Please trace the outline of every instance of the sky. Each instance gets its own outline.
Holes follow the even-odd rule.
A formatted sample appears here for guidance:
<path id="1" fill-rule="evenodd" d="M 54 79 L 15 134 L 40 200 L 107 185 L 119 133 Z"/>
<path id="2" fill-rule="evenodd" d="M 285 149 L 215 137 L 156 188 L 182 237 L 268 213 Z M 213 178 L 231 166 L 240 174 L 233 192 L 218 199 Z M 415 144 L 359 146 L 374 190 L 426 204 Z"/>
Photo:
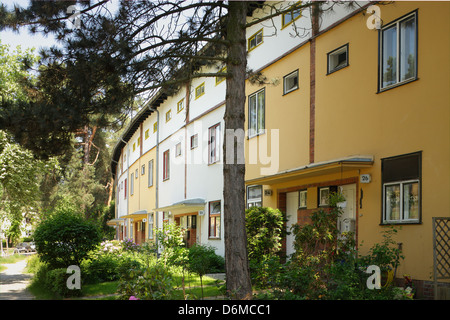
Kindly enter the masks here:
<path id="1" fill-rule="evenodd" d="M 39 33 L 33 35 L 29 33 L 26 27 L 21 29 L 19 34 L 8 30 L 0 32 L 0 39 L 2 44 L 7 44 L 11 46 L 9 50 L 14 50 L 16 46 L 20 45 L 22 50 L 29 48 L 36 48 L 35 54 L 37 53 L 41 47 L 49 47 L 56 44 L 55 39 L 50 35 L 46 37 Z M 8 9 L 12 9 L 15 3 L 22 7 L 28 7 L 28 0 L 0 0 L 4 4 L 6 5 Z"/>

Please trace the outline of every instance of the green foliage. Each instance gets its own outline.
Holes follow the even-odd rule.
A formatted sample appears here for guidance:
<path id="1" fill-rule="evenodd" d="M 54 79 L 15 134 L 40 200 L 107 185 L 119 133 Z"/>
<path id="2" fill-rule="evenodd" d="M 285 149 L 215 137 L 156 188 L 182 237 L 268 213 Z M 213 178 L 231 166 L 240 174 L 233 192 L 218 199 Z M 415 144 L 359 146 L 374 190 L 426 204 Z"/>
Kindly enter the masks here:
<path id="1" fill-rule="evenodd" d="M 188 249 L 188 270 L 197 274 L 201 277 L 207 273 L 211 273 L 224 272 L 224 265 L 225 263 L 224 258 L 216 254 L 214 248 L 210 246 L 204 245 L 196 244 Z"/>
<path id="2" fill-rule="evenodd" d="M 118 292 L 122 299 L 128 300 L 132 295 L 143 300 L 168 300 L 173 298 L 174 292 L 174 285 L 173 278 L 168 268 L 161 263 L 154 263 L 143 267 L 126 270 L 126 272 L 122 273 L 118 288 Z"/>
<path id="3" fill-rule="evenodd" d="M 66 268 L 70 265 L 80 265 L 82 259 L 86 257 L 90 250 L 94 249 L 101 240 L 101 234 L 97 225 L 85 219 L 72 211 L 60 211 L 49 217 L 40 223 L 36 229 L 34 235 L 37 251 L 44 262 L 49 263 L 52 268 L 64 267 Z"/>
<path id="4" fill-rule="evenodd" d="M 187 262 L 188 258 L 187 253 L 187 249 L 184 244 L 184 236 L 185 230 L 179 226 L 174 224 L 165 224 L 162 229 L 156 229 L 155 232 L 156 237 L 159 243 L 163 247 L 162 258 L 165 264 L 184 266 Z"/>
<path id="5" fill-rule="evenodd" d="M 375 265 L 379 266 L 382 272 L 387 272 L 396 268 L 404 257 L 401 253 L 401 250 L 397 244 L 397 242 L 393 240 L 393 236 L 398 232 L 396 228 L 390 227 L 383 230 L 383 242 L 374 244 L 369 250 L 369 254 L 361 258 L 361 264 L 366 266 L 371 265 Z"/>
<path id="6" fill-rule="evenodd" d="M 366 283 L 369 276 L 365 271 L 368 265 L 377 265 L 383 270 L 391 270 L 399 264 L 402 257 L 392 238 L 396 231 L 392 230 L 384 230 L 383 242 L 372 247 L 367 256 L 358 256 L 353 233 L 345 233 L 339 234 L 336 222 L 342 211 L 336 204 L 344 200 L 340 194 L 331 194 L 330 199 L 330 207 L 326 210 L 320 209 L 311 214 L 311 224 L 301 225 L 295 225 L 292 230 L 295 236 L 295 244 L 296 252 L 287 263 L 278 265 L 274 264 L 270 274 L 270 283 L 273 289 L 268 293 L 259 297 L 267 299 L 312 299 L 353 300 L 366 299 L 370 300 L 381 299 L 401 299 L 405 295 L 400 294 L 398 289 L 390 283 L 385 283 L 380 290 L 369 290 Z"/>
<path id="7" fill-rule="evenodd" d="M 249 258 L 249 264 L 253 283 L 259 287 L 265 287 L 269 286 L 269 279 L 277 272 L 280 267 L 280 262 L 278 254 L 282 244 L 282 239 L 285 234 L 284 227 L 286 219 L 282 212 L 277 209 L 265 207 L 252 207 L 246 211 L 246 225 L 247 239 Z"/>

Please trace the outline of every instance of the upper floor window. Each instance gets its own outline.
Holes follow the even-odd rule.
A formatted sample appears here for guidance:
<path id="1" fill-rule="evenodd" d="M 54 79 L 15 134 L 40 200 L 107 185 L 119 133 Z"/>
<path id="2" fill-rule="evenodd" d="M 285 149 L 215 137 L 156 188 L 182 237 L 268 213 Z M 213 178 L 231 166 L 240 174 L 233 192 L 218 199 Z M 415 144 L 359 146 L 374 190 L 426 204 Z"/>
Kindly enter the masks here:
<path id="1" fill-rule="evenodd" d="M 282 16 L 282 26 L 283 28 L 287 26 L 299 18 L 300 18 L 301 14 L 301 9 L 299 8 L 295 9 L 301 4 L 301 1 L 292 6 L 292 11 L 285 13 Z"/>
<path id="2" fill-rule="evenodd" d="M 252 50 L 258 46 L 263 42 L 263 29 L 261 29 L 250 37 L 248 40 L 248 51 Z"/>
<path id="3" fill-rule="evenodd" d="M 252 137 L 262 133 L 264 133 L 265 121 L 265 89 L 263 89 L 249 96 L 249 114 L 248 118 L 249 124 L 249 137 Z"/>
<path id="4" fill-rule="evenodd" d="M 184 108 L 184 99 L 181 99 L 177 104 L 177 113 L 181 112 Z"/>
<path id="5" fill-rule="evenodd" d="M 224 76 L 219 76 L 215 78 L 215 84 L 217 85 L 221 83 L 226 80 L 226 77 Z M 228 68 L 224 67 L 219 70 L 219 73 L 226 73 L 227 69 Z"/>
<path id="6" fill-rule="evenodd" d="M 156 121 L 153 125 L 153 132 L 156 133 L 157 131 L 158 126 L 158 122 Z"/>
<path id="7" fill-rule="evenodd" d="M 166 117 L 166 122 L 170 121 L 172 117 L 172 113 L 171 108 L 170 110 L 166 112 L 165 119 Z"/>
<path id="8" fill-rule="evenodd" d="M 334 50 L 327 54 L 327 62 L 328 68 L 327 73 L 329 74 L 348 66 L 348 44 L 346 44 Z"/>
<path id="9" fill-rule="evenodd" d="M 220 125 L 219 123 L 209 128 L 209 135 L 208 150 L 209 152 L 208 163 L 211 164 L 218 162 L 220 158 Z"/>
<path id="10" fill-rule="evenodd" d="M 299 83 L 298 78 L 299 80 L 298 71 L 298 70 L 295 71 L 283 77 L 283 94 L 286 94 L 299 88 Z"/>
<path id="11" fill-rule="evenodd" d="M 149 130 L 148 128 L 145 132 L 145 139 L 146 141 L 149 137 Z"/>
<path id="12" fill-rule="evenodd" d="M 168 150 L 163 153 L 163 181 L 166 180 L 168 180 L 170 176 L 170 155 L 169 150 Z"/>
<path id="13" fill-rule="evenodd" d="M 413 12 L 387 25 L 380 30 L 380 63 L 379 84 L 380 90 L 385 89 L 417 79 L 417 12 Z"/>
<path id="14" fill-rule="evenodd" d="M 205 84 L 204 82 L 201 84 L 197 87 L 196 86 L 195 93 L 195 97 L 196 99 L 200 97 L 205 94 Z"/>

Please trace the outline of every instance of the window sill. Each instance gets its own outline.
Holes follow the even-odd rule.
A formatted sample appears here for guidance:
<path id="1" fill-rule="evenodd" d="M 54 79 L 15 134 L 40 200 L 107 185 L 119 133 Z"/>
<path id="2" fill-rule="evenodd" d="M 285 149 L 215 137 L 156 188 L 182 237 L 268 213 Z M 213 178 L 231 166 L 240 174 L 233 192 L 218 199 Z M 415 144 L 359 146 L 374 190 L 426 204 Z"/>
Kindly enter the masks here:
<path id="1" fill-rule="evenodd" d="M 387 222 L 385 221 L 380 223 L 380 226 L 384 226 L 401 225 L 420 225 L 423 223 L 420 221 L 395 221 Z"/>
<path id="2" fill-rule="evenodd" d="M 399 87 L 410 83 L 419 80 L 419 78 L 415 78 L 411 79 L 391 85 L 385 88 L 380 89 L 380 88 L 378 89 L 377 94 Z"/>
<path id="3" fill-rule="evenodd" d="M 326 75 L 327 76 L 336 72 L 349 66 L 348 62 L 347 64 L 336 68 L 327 72 Z"/>

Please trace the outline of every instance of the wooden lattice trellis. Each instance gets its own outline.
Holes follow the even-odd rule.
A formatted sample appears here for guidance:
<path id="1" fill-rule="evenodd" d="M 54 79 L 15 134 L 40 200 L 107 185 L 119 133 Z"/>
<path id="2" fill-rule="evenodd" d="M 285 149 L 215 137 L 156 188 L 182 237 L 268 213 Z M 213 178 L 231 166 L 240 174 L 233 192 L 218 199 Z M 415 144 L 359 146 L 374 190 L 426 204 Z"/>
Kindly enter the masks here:
<path id="1" fill-rule="evenodd" d="M 437 292 L 437 281 L 440 279 L 450 279 L 450 217 L 433 217 L 433 243 L 434 265 L 434 295 L 436 300 L 438 295 Z"/>

